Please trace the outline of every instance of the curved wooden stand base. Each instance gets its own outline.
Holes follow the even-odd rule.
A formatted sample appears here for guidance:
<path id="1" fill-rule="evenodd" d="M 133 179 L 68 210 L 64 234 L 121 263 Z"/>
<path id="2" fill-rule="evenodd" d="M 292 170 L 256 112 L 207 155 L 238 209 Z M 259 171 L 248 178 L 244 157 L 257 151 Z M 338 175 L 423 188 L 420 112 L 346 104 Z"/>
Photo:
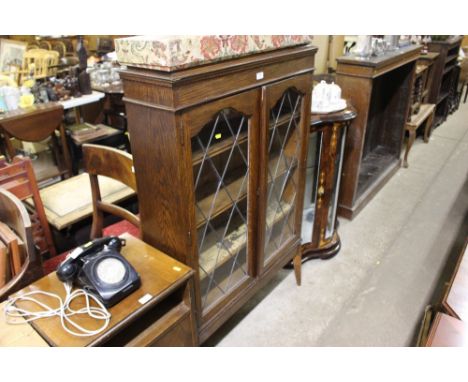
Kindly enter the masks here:
<path id="1" fill-rule="evenodd" d="M 322 248 L 316 248 L 311 246 L 311 243 L 306 243 L 301 246 L 301 264 L 313 259 L 327 260 L 335 256 L 340 251 L 341 247 L 341 243 L 340 239 L 337 234 L 337 238 L 334 242 L 327 246 Z M 290 269 L 297 268 L 297 264 L 294 268 L 294 261 L 292 261 L 283 268 Z"/>
<path id="2" fill-rule="evenodd" d="M 325 260 L 329 259 L 333 257 L 340 251 L 341 247 L 341 242 L 338 236 L 336 241 L 329 245 L 325 247 L 321 248 L 315 248 L 311 247 L 309 242 L 301 246 L 302 253 L 302 263 L 312 259 L 320 259 Z"/>

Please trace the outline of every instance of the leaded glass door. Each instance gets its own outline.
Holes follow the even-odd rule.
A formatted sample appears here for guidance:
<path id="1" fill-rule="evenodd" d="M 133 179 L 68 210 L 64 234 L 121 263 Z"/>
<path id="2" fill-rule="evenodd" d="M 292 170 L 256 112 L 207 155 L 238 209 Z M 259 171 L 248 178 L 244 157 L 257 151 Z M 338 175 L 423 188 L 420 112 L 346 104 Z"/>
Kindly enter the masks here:
<path id="1" fill-rule="evenodd" d="M 255 198 L 250 197 L 252 192 L 255 196 L 256 182 L 252 168 L 252 162 L 255 151 L 252 145 L 256 141 L 258 114 L 256 110 L 259 91 L 250 91 L 209 104 L 199 108 L 188 116 L 192 127 L 191 148 L 193 176 L 194 209 L 196 233 L 196 250 L 198 257 L 200 304 L 204 314 L 219 302 L 228 298 L 232 291 L 250 281 L 253 273 L 250 260 L 253 255 L 250 228 L 255 225 L 251 221 L 252 211 L 255 207 Z"/>
<path id="2" fill-rule="evenodd" d="M 262 232 L 262 259 L 260 267 L 264 268 L 278 256 L 293 245 L 299 244 L 303 199 L 303 181 L 305 164 L 301 160 L 305 155 L 306 139 L 308 131 L 305 127 L 307 117 L 304 109 L 305 99 L 308 89 L 303 88 L 301 77 L 289 80 L 264 88 L 264 98 L 267 102 L 264 109 L 262 139 L 261 143 L 265 160 L 263 168 L 263 193 L 260 198 L 262 202 L 263 224 L 259 225 Z"/>

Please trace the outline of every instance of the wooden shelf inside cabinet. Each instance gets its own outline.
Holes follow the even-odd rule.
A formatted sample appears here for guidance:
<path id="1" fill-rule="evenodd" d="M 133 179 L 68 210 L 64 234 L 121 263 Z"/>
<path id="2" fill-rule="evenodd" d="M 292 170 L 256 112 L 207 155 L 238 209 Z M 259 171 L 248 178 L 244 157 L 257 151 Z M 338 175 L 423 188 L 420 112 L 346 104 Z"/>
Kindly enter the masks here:
<path id="1" fill-rule="evenodd" d="M 212 144 L 206 153 L 198 151 L 193 153 L 192 160 L 193 166 L 197 165 L 201 163 L 205 157 L 209 157 L 213 158 L 213 157 L 221 154 L 231 149 L 233 145 L 236 141 L 235 137 L 231 137 L 223 140 L 217 143 Z M 248 141 L 248 132 L 239 134 L 237 138 L 237 144 L 240 145 Z"/>
<path id="2" fill-rule="evenodd" d="M 232 258 L 242 249 L 246 246 L 246 236 L 247 226 L 243 224 L 225 237 L 222 245 L 218 242 L 217 237 L 222 236 L 222 232 L 210 233 L 213 237 L 210 242 L 214 243 L 206 250 L 200 253 L 200 259 L 199 263 L 202 270 L 200 273 L 200 280 L 204 279 L 213 272 L 215 268 L 219 268 Z M 282 203 L 281 208 L 267 210 L 267 217 L 266 221 L 268 226 L 274 226 L 283 220 L 289 213 L 292 207 L 292 206 L 286 203 Z M 211 240 L 208 237 L 208 242 Z M 279 213 L 275 213 L 279 210 Z"/>
<path id="3" fill-rule="evenodd" d="M 437 102 L 438 103 L 442 102 L 449 94 L 449 91 L 447 91 L 445 92 L 440 94 L 438 99 Z"/>
<path id="4" fill-rule="evenodd" d="M 446 64 L 451 61 L 457 58 L 458 58 L 458 51 L 457 53 L 447 56 L 446 60 L 445 61 Z"/>
<path id="5" fill-rule="evenodd" d="M 454 69 L 455 65 L 454 63 L 453 65 L 449 65 L 444 68 L 443 72 L 443 76 L 444 76 L 448 73 Z"/>
<path id="6" fill-rule="evenodd" d="M 212 219 L 229 210 L 235 202 L 238 203 L 244 200 L 247 196 L 247 178 L 242 176 L 224 187 L 222 185 L 217 194 L 215 193 L 208 196 L 197 202 L 198 208 L 196 208 L 196 221 L 197 229 L 201 228 L 205 224 L 208 217 Z M 269 164 L 270 172 L 276 171 L 277 174 L 276 179 L 280 178 L 285 175 L 288 170 L 296 168 L 297 164 L 297 160 L 285 157 L 287 159 L 278 157 L 271 159 Z M 213 205 L 214 198 L 215 200 Z"/>
<path id="7" fill-rule="evenodd" d="M 291 120 L 300 117 L 300 113 L 296 111 L 293 115 L 292 113 L 282 115 L 282 116 L 276 119 L 272 118 L 270 118 L 269 123 L 269 127 L 271 130 L 275 126 L 277 127 L 282 126 L 289 122 Z"/>

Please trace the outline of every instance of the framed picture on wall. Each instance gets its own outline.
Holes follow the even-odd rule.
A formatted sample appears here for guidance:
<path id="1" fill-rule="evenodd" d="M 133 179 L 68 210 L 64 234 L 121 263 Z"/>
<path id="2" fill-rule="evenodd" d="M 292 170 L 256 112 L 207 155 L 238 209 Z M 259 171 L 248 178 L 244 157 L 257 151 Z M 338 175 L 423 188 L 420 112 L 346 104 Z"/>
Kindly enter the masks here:
<path id="1" fill-rule="evenodd" d="M 26 50 L 27 44 L 26 42 L 4 39 L 0 39 L 0 73 L 9 73 L 12 67 L 21 68 L 22 66 L 24 54 Z"/>

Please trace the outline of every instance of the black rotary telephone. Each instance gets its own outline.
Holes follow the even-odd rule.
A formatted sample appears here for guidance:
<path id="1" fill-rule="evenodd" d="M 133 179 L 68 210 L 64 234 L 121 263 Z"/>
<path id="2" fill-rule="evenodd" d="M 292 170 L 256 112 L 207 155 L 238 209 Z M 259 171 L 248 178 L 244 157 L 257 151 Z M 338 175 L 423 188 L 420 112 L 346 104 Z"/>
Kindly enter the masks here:
<path id="1" fill-rule="evenodd" d="M 95 295 L 101 300 L 105 307 L 109 308 L 140 287 L 141 283 L 139 275 L 131 265 L 120 253 L 121 248 L 126 244 L 125 240 L 114 236 L 110 236 L 93 240 L 73 250 L 59 266 L 57 270 L 57 275 L 60 281 L 65 282 L 73 282 L 77 285 Z"/>

